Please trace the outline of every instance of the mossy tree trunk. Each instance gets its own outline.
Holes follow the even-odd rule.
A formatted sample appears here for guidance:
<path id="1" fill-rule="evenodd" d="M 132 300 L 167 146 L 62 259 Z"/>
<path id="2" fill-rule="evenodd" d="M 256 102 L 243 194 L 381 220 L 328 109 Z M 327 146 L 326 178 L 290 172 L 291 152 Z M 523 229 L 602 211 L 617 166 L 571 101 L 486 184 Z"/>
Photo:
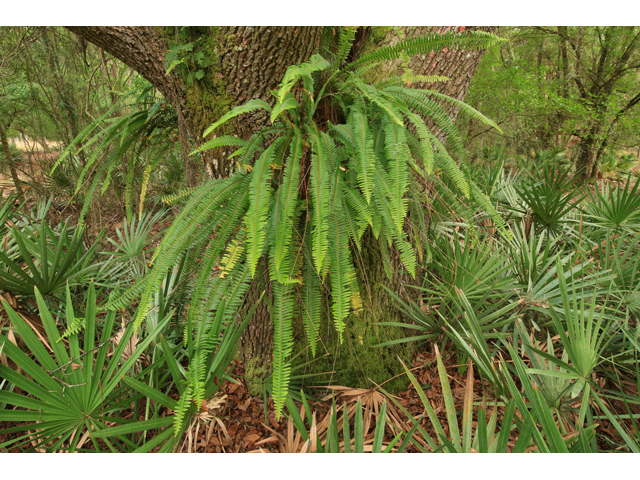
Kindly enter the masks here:
<path id="1" fill-rule="evenodd" d="M 198 160 L 207 165 L 212 176 L 220 178 L 229 175 L 233 169 L 233 164 L 225 159 L 230 152 L 220 149 L 206 152 L 198 159 L 185 155 L 188 151 L 204 142 L 203 132 L 231 108 L 255 98 L 274 104 L 276 100 L 270 92 L 277 87 L 289 65 L 305 62 L 318 48 L 323 27 L 221 27 L 195 31 L 189 41 L 211 57 L 212 63 L 203 69 L 203 78 L 190 81 L 176 68 L 168 74 L 165 60 L 170 44 L 178 41 L 173 28 L 135 27 L 66 27 L 71 31 L 100 47 L 134 69 L 159 90 L 178 113 L 180 136 L 187 165 L 187 182 L 193 186 L 200 180 Z M 266 297 L 254 315 L 240 342 L 240 356 L 245 360 L 248 377 L 257 379 L 251 391 L 256 392 L 260 381 L 268 374 L 273 341 L 273 329 L 269 314 L 270 294 L 266 275 L 257 275 L 249 292 L 247 306 L 256 301 L 265 290 Z M 224 133 L 233 134 L 246 139 L 267 123 L 268 117 L 264 111 L 256 111 L 238 118 Z"/>
<path id="2" fill-rule="evenodd" d="M 201 79 L 189 82 L 175 69 L 167 76 L 165 60 L 173 34 L 171 30 L 148 27 L 66 27 L 102 48 L 136 70 L 157 88 L 178 112 L 182 141 L 186 146 L 187 136 L 195 146 L 202 144 L 202 132 L 231 107 L 257 97 L 273 104 L 274 98 L 270 93 L 279 83 L 289 65 L 302 63 L 318 50 L 322 27 L 221 27 L 208 30 L 205 40 L 195 43 L 207 53 L 217 52 Z M 404 336 L 402 330 L 378 326 L 380 321 L 399 321 L 399 315 L 382 285 L 398 291 L 405 283 L 415 281 L 402 274 L 402 267 L 391 250 L 390 264 L 394 277 L 389 281 L 382 259 L 379 241 L 368 231 L 362 250 L 357 255 L 357 267 L 362 293 L 362 309 L 349 316 L 343 343 L 339 345 L 329 317 L 325 323 L 318 355 L 328 351 L 331 359 L 323 365 L 317 363 L 315 370 L 336 370 L 335 382 L 364 387 L 387 380 L 402 370 L 397 357 L 410 361 L 411 347 L 405 345 L 377 350 L 374 345 Z M 249 293 L 247 304 L 253 303 L 264 290 L 267 295 L 242 337 L 240 354 L 247 366 L 246 377 L 253 394 L 260 392 L 260 381 L 269 373 L 273 336 L 273 329 L 269 313 L 269 287 L 266 274 L 256 276 Z M 426 85 L 463 100 L 482 53 L 461 51 L 442 52 L 424 59 L 415 57 L 410 65 L 419 74 L 448 75 L 453 80 L 446 84 Z M 234 133 L 246 139 L 267 122 L 267 115 L 262 111 L 240 117 L 225 133 Z M 222 177 L 230 173 L 232 165 L 226 160 L 226 151 L 207 152 L 200 160 L 210 165 L 213 176 Z M 427 26 L 413 29 L 403 29 L 402 35 L 418 35 L 426 32 Z M 447 112 L 455 119 L 458 109 L 452 106 Z M 394 43 L 393 32 L 382 42 Z M 303 329 L 299 327 L 297 339 L 303 339 Z M 382 40 L 373 38 L 374 44 Z M 389 69 L 398 68 L 390 64 Z"/>
<path id="3" fill-rule="evenodd" d="M 361 307 L 353 309 L 345 321 L 345 329 L 341 344 L 333 324 L 329 294 L 327 289 L 323 309 L 326 317 L 322 323 L 315 360 L 310 351 L 301 321 L 297 328 L 295 351 L 301 354 L 294 360 L 294 366 L 314 362 L 301 370 L 306 373 L 334 372 L 321 377 L 332 384 L 360 388 L 372 388 L 383 383 L 385 389 L 394 392 L 407 388 L 407 380 L 399 359 L 409 366 L 416 345 L 403 343 L 385 347 L 378 347 L 383 343 L 404 338 L 411 334 L 407 329 L 380 325 L 381 322 L 402 323 L 403 319 L 393 300 L 384 288 L 404 293 L 407 286 L 416 284 L 419 280 L 411 278 L 404 268 L 398 256 L 390 248 L 383 251 L 381 247 L 382 237 L 376 239 L 370 229 L 363 236 L 361 250 L 354 254 L 357 279 L 360 289 Z"/>

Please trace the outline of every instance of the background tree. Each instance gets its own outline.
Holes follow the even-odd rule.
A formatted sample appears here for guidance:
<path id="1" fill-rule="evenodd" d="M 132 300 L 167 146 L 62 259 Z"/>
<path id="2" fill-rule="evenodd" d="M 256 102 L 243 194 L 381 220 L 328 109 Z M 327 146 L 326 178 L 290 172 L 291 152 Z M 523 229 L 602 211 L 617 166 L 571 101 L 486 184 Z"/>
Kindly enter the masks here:
<path id="1" fill-rule="evenodd" d="M 640 28 L 636 27 L 507 27 L 499 33 L 511 40 L 491 56 L 485 58 L 470 94 L 469 101 L 474 107 L 479 108 L 503 125 L 508 142 L 519 153 L 572 146 L 575 151 L 575 165 L 582 178 L 594 178 L 597 174 L 601 160 L 610 146 L 618 149 L 635 144 L 632 125 L 638 125 L 637 105 L 640 101 L 640 90 L 637 85 L 637 75 L 640 68 Z M 484 139 L 484 129 L 474 129 L 468 133 L 470 138 Z"/>

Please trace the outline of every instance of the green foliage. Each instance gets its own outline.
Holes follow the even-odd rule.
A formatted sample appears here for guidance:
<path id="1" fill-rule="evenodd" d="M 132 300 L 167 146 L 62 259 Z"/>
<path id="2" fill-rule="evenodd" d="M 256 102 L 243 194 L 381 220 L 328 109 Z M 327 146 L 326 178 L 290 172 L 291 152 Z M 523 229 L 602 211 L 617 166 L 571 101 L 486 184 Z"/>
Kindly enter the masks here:
<path id="1" fill-rule="evenodd" d="M 122 269 L 126 271 L 129 276 L 134 279 L 140 278 L 147 272 L 147 266 L 145 256 L 145 249 L 155 236 L 151 238 L 151 231 L 154 226 L 158 222 L 165 216 L 166 212 L 162 210 L 154 214 L 147 212 L 138 218 L 135 214 L 129 223 L 126 217 L 123 220 L 122 231 L 116 226 L 116 234 L 118 241 L 111 238 L 106 238 L 116 249 L 112 252 L 104 252 L 113 256 L 115 261 L 122 264 Z"/>
<path id="2" fill-rule="evenodd" d="M 454 140 L 460 138 L 447 115 L 439 115 L 443 108 L 419 92 L 390 85 L 379 89 L 365 84 L 351 66 L 342 69 L 338 59 L 331 63 L 316 53 L 306 64 L 290 66 L 275 94 L 276 102 L 272 110 L 265 102 L 254 100 L 232 110 L 206 130 L 207 135 L 238 115 L 260 108 L 271 113 L 272 124 L 257 132 L 245 142 L 235 142 L 228 136 L 210 141 L 207 147 L 236 145 L 240 147 L 231 157 L 236 157 L 237 172 L 228 179 L 211 181 L 192 192 L 185 206 L 166 233 L 153 258 L 154 266 L 148 275 L 122 295 L 109 303 L 108 308 L 121 308 L 135 299 L 141 298 L 134 324 L 139 325 L 149 312 L 149 300 L 170 267 L 187 248 L 209 242 L 192 300 L 197 309 L 203 301 L 209 311 L 212 307 L 209 277 L 213 265 L 227 253 L 223 273 L 212 283 L 246 291 L 246 282 L 257 275 L 259 262 L 265 255 L 269 258 L 269 276 L 275 287 L 272 313 L 275 329 L 273 386 L 277 415 L 281 412 L 290 376 L 293 307 L 300 292 L 293 284 L 307 282 L 315 288 L 330 278 L 334 325 L 340 336 L 353 299 L 359 295 L 350 246 L 358 244 L 366 226 L 377 224 L 375 236 L 383 234 L 397 249 L 408 272 L 414 276 L 416 267 L 415 253 L 403 228 L 408 206 L 406 196 L 413 179 L 411 172 L 421 163 L 429 172 L 433 161 L 452 175 L 456 186 L 469 195 L 469 181 L 416 114 L 436 115 L 436 121 Z M 303 287 L 304 315 L 308 332 L 316 331 L 319 320 L 318 298 Z M 426 52 L 442 43 L 442 39 L 426 38 L 383 51 L 382 59 L 407 49 Z M 343 115 L 344 123 L 330 124 L 320 117 L 317 108 L 321 101 L 333 102 Z M 492 36 L 468 35 L 453 44 L 488 45 L 499 40 Z M 423 147 L 413 152 L 407 147 L 414 135 L 402 119 L 406 116 L 417 127 Z M 340 43 L 336 58 L 344 58 L 344 46 L 350 36 L 347 31 Z M 301 165 L 309 165 L 309 180 L 300 185 Z M 217 236 L 212 241 L 208 234 L 215 231 Z M 243 240 L 247 248 L 239 248 Z"/>
<path id="3" fill-rule="evenodd" d="M 44 295 L 51 295 L 61 297 L 65 284 L 78 285 L 87 285 L 91 277 L 99 274 L 101 264 L 95 262 L 95 251 L 102 234 L 92 246 L 87 249 L 83 243 L 84 229 L 79 227 L 70 231 L 66 224 L 62 223 L 57 233 L 42 219 L 39 226 L 29 223 L 23 230 L 13 226 L 9 234 L 16 247 L 15 251 L 0 252 L 0 289 L 16 294 L 32 296 L 35 286 Z M 99 283 L 106 279 L 97 278 Z"/>
<path id="4" fill-rule="evenodd" d="M 78 174 L 75 187 L 76 194 L 88 183 L 85 201 L 80 214 L 80 223 L 83 223 L 90 206 L 94 193 L 102 183 L 101 194 L 104 195 L 108 188 L 119 187 L 111 183 L 117 176 L 114 172 L 120 172 L 120 178 L 124 178 L 123 184 L 127 217 L 130 221 L 133 214 L 134 186 L 141 178 L 139 203 L 141 213 L 151 174 L 166 157 L 170 155 L 175 147 L 172 137 L 175 133 L 177 119 L 175 110 L 166 108 L 165 100 L 156 98 L 152 86 L 148 84 L 140 88 L 135 88 L 112 106 L 109 110 L 86 127 L 63 151 L 51 170 L 51 176 L 68 164 L 71 157 L 84 152 L 91 152 Z M 113 117 L 114 112 L 131 108 L 131 113 Z"/>
<path id="5" fill-rule="evenodd" d="M 565 216 L 579 204 L 586 194 L 579 195 L 580 186 L 573 186 L 573 180 L 569 175 L 569 170 L 558 171 L 554 165 L 544 169 L 539 179 L 533 183 L 521 185 L 516 188 L 518 194 L 532 212 L 532 217 L 538 226 L 543 228 L 556 235 L 562 233 L 562 226 L 566 221 Z"/>
<path id="6" fill-rule="evenodd" d="M 105 422 L 128 423 L 119 417 L 118 412 L 129 408 L 131 402 L 121 401 L 122 392 L 119 388 L 123 377 L 135 364 L 140 355 L 171 317 L 167 317 L 124 359 L 123 355 L 134 332 L 131 324 L 121 330 L 118 343 L 114 345 L 112 355 L 108 355 L 114 335 L 115 312 L 110 312 L 105 318 L 99 343 L 97 342 L 96 295 L 92 283 L 89 288 L 84 316 L 86 328 L 82 339 L 78 333 L 67 334 L 68 342 L 62 343 L 56 322 L 37 288 L 35 294 L 44 328 L 49 351 L 26 322 L 3 299 L 2 303 L 16 332 L 29 351 L 30 355 L 17 348 L 5 335 L 0 336 L 4 354 L 19 366 L 22 373 L 0 364 L 0 375 L 24 393 L 11 392 L 7 389 L 0 389 L 0 402 L 20 408 L 0 410 L 0 422 L 21 422 L 20 426 L 3 429 L 1 433 L 20 432 L 26 433 L 1 445 L 1 449 L 29 444 L 47 451 L 104 451 L 91 435 L 107 426 Z M 131 441 L 121 433 L 111 441 L 105 440 L 108 450 L 114 452 L 130 450 Z M 76 321 L 69 294 L 67 297 L 67 325 L 71 327 Z M 90 432 L 91 446 L 82 448 L 79 443 L 85 432 Z M 146 428 L 158 428 L 169 426 L 173 420 L 169 417 L 151 427 L 147 423 Z M 31 434 L 35 422 L 38 432 Z"/>
<path id="7" fill-rule="evenodd" d="M 615 232 L 623 231 L 631 233 L 637 232 L 640 227 L 640 196 L 637 189 L 640 185 L 640 180 L 636 180 L 635 184 L 632 186 L 631 174 L 629 175 L 623 189 L 619 184 L 615 189 L 611 189 L 608 183 L 603 189 L 602 193 L 598 188 L 593 195 L 590 191 L 590 201 L 585 203 L 584 210 L 591 221 Z"/>
<path id="8" fill-rule="evenodd" d="M 638 144 L 636 136 L 640 119 L 637 73 L 639 66 L 637 27 L 563 26 L 501 27 L 498 33 L 509 40 L 483 57 L 465 100 L 498 121 L 505 131 L 505 137 L 500 137 L 469 119 L 468 138 L 472 148 L 498 144 L 506 147 L 510 153 L 525 156 L 526 168 L 541 168 L 540 159 L 532 155 L 532 151 L 563 151 L 564 161 L 582 171 L 589 177 L 595 177 L 598 171 L 614 170 L 621 148 L 636 148 Z"/>

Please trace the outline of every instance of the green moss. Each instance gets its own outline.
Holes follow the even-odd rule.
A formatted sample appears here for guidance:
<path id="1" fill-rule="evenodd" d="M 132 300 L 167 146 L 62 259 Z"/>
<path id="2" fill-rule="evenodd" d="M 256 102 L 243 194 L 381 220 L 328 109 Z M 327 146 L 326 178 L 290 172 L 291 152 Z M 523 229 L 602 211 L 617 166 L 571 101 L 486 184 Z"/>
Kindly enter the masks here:
<path id="1" fill-rule="evenodd" d="M 368 286 L 360 287 L 363 306 L 359 313 L 352 312 L 346 320 L 342 344 L 330 318 L 325 319 L 321 325 L 320 341 L 317 346 L 317 361 L 304 368 L 305 373 L 315 373 L 335 371 L 330 378 L 330 384 L 361 388 L 371 388 L 386 382 L 384 388 L 392 392 L 396 392 L 406 389 L 408 382 L 398 357 L 408 366 L 417 347 L 413 344 L 400 344 L 387 347 L 377 347 L 382 343 L 406 337 L 407 330 L 396 327 L 380 326 L 379 322 L 402 322 L 402 318 L 393 301 L 384 289 L 383 285 L 391 286 L 380 261 L 381 255 L 378 242 L 369 231 L 365 236 L 361 257 L 365 270 L 358 270 L 359 283 L 364 286 L 364 278 L 368 280 Z M 295 360 L 294 365 L 300 365 L 313 360 L 304 333 L 296 335 L 295 353 L 305 351 Z M 329 312 L 331 308 L 327 300 L 323 310 Z M 303 332 L 302 324 L 298 326 L 297 332 Z M 326 351 L 330 355 L 321 357 Z M 394 270 L 399 271 L 399 265 Z"/>
<path id="2" fill-rule="evenodd" d="M 254 396 L 258 396 L 262 395 L 264 381 L 271 372 L 271 368 L 270 365 L 266 365 L 262 359 L 258 358 L 253 358 L 246 361 L 245 366 L 245 373 L 244 377 L 249 395 Z"/>
<path id="3" fill-rule="evenodd" d="M 162 33 L 175 55 L 174 60 L 181 60 L 182 63 L 175 65 L 173 71 L 180 79 L 185 90 L 187 101 L 187 109 L 191 115 L 191 126 L 195 128 L 192 133 L 199 139 L 204 130 L 217 120 L 233 106 L 227 94 L 227 84 L 223 76 L 220 72 L 220 62 L 218 56 L 218 47 L 222 39 L 219 29 L 214 27 L 164 27 Z"/>

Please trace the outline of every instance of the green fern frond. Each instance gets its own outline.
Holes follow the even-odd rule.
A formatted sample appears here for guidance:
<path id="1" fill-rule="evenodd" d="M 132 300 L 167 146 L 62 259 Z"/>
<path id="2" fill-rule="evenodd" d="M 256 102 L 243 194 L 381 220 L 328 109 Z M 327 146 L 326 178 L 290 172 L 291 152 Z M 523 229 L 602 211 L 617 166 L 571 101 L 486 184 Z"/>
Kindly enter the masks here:
<path id="1" fill-rule="evenodd" d="M 403 126 L 403 122 L 401 116 L 394 110 L 393 105 L 391 105 L 388 99 L 383 98 L 375 88 L 366 84 L 360 79 L 354 77 L 349 79 L 342 88 L 353 86 L 361 95 L 380 108 L 396 123 L 400 126 Z"/>
<path id="2" fill-rule="evenodd" d="M 206 142 L 202 145 L 190 153 L 189 156 L 194 155 L 197 153 L 207 150 L 220 147 L 237 146 L 242 146 L 246 145 L 247 141 L 240 139 L 236 137 L 227 135 L 227 136 L 218 137 Z"/>
<path id="3" fill-rule="evenodd" d="M 346 202 L 355 210 L 360 218 L 368 225 L 373 225 L 373 219 L 370 205 L 367 204 L 361 193 L 345 184 L 342 182 L 341 188 L 345 197 Z"/>
<path id="4" fill-rule="evenodd" d="M 444 146 L 434 135 L 429 132 L 428 133 L 432 144 L 436 145 L 437 153 L 434 157 L 435 161 L 454 182 L 467 198 L 469 198 L 471 190 L 470 189 L 469 182 L 465 177 L 463 173 L 459 168 L 455 161 L 449 154 Z"/>
<path id="5" fill-rule="evenodd" d="M 249 270 L 242 258 L 226 278 L 217 277 L 213 279 L 205 296 L 207 300 L 196 306 L 198 313 L 193 340 L 193 352 L 190 359 L 189 368 L 188 384 L 192 398 L 198 406 L 205 397 L 205 386 L 209 369 L 210 360 L 220 342 L 220 335 L 225 327 L 223 322 L 228 321 L 233 318 L 243 301 L 249 288 L 250 278 Z"/>
<path id="6" fill-rule="evenodd" d="M 341 344 L 343 339 L 342 335 L 345 327 L 344 320 L 348 315 L 351 307 L 351 283 L 355 275 L 351 259 L 349 248 L 349 239 L 344 221 L 344 214 L 340 199 L 334 206 L 333 213 L 330 218 L 330 229 L 329 231 L 331 264 L 330 269 L 333 304 L 333 315 L 335 327 L 338 332 Z"/>
<path id="7" fill-rule="evenodd" d="M 494 128 L 499 132 L 503 133 L 499 126 L 495 122 L 484 115 L 480 112 L 469 105 L 459 100 L 432 90 L 422 90 L 426 96 L 430 96 L 453 104 L 459 107 L 460 111 L 468 115 L 478 121 Z"/>
<path id="8" fill-rule="evenodd" d="M 340 149 L 335 142 L 330 136 L 323 132 L 319 132 L 320 140 L 322 143 L 323 152 L 326 158 L 328 171 L 336 171 L 336 169 L 340 168 L 341 161 L 340 154 Z"/>
<path id="9" fill-rule="evenodd" d="M 220 261 L 220 278 L 225 278 L 233 269 L 236 265 L 245 250 L 245 245 L 244 238 L 237 238 L 231 242 L 226 251 L 226 252 Z"/>
<path id="10" fill-rule="evenodd" d="M 249 188 L 249 196 L 250 200 L 249 207 L 246 218 L 248 249 L 247 254 L 251 275 L 254 276 L 256 267 L 259 260 L 263 253 L 265 240 L 265 228 L 267 221 L 268 207 L 271 196 L 271 173 L 270 165 L 274 158 L 277 144 L 273 143 L 258 159 L 251 174 L 252 178 Z"/>
<path id="11" fill-rule="evenodd" d="M 175 204 L 182 201 L 186 199 L 197 190 L 197 187 L 192 187 L 188 188 L 184 188 L 174 194 L 165 196 L 162 197 L 162 202 L 171 205 Z"/>
<path id="12" fill-rule="evenodd" d="M 389 187 L 390 181 L 386 172 L 380 164 L 377 163 L 374 178 L 374 200 L 377 216 L 381 222 L 380 228 L 385 228 L 387 233 L 393 240 L 400 253 L 400 258 L 408 272 L 413 276 L 415 276 L 416 263 L 415 254 L 410 244 L 404 239 L 406 235 L 402 232 L 397 231 L 393 217 L 393 213 L 389 204 L 389 199 L 391 195 L 391 191 Z M 376 217 L 374 217 L 374 235 L 375 233 L 375 221 Z"/>
<path id="13" fill-rule="evenodd" d="M 70 324 L 67 327 L 65 331 L 56 341 L 57 343 L 61 341 L 65 338 L 69 338 L 71 336 L 78 334 L 85 326 L 86 322 L 86 318 L 74 317 Z"/>
<path id="14" fill-rule="evenodd" d="M 446 134 L 454 152 L 461 158 L 465 158 L 465 152 L 460 135 L 452 120 L 444 108 L 437 102 L 433 100 L 427 95 L 426 91 L 417 90 L 404 87 L 389 87 L 384 90 L 397 98 L 411 108 L 419 112 L 422 116 L 431 118 L 442 131 Z"/>
<path id="15" fill-rule="evenodd" d="M 316 347 L 319 336 L 321 315 L 321 282 L 318 273 L 313 266 L 312 253 L 311 228 L 310 223 L 307 223 L 303 247 L 303 262 L 302 269 L 303 283 L 301 289 L 301 308 L 305 333 L 313 355 L 315 357 L 317 348 Z"/>
<path id="16" fill-rule="evenodd" d="M 308 63 L 304 63 L 300 65 L 293 65 L 288 67 L 276 95 L 278 103 L 283 103 L 286 96 L 300 77 L 310 77 L 313 72 L 320 71 L 330 67 L 330 63 L 317 53 L 312 55 Z"/>
<path id="17" fill-rule="evenodd" d="M 327 235 L 329 224 L 328 220 L 330 212 L 329 208 L 330 186 L 329 174 L 327 170 L 327 165 L 322 144 L 317 131 L 313 135 L 311 166 L 310 188 L 312 197 L 311 199 L 313 230 L 312 231 L 312 254 L 315 267 L 322 279 L 322 275 L 325 256 L 328 248 Z"/>
<path id="18" fill-rule="evenodd" d="M 221 209 L 216 220 L 214 221 L 212 230 L 216 232 L 216 236 L 208 244 L 197 275 L 192 295 L 192 300 L 188 315 L 188 321 L 195 325 L 196 319 L 203 317 L 203 312 L 196 307 L 201 305 L 206 294 L 209 281 L 214 269 L 214 267 L 231 236 L 239 229 L 247 210 L 249 201 L 248 189 L 243 189 L 235 194 L 228 202 L 228 208 Z"/>
<path id="19" fill-rule="evenodd" d="M 388 164 L 388 169 L 390 182 L 389 186 L 390 194 L 389 201 L 396 230 L 399 234 L 401 233 L 408 206 L 408 200 L 404 198 L 408 183 L 407 161 L 411 157 L 408 149 L 404 127 L 398 126 L 394 121 L 388 121 L 384 123 L 385 139 L 385 153 Z"/>
<path id="20" fill-rule="evenodd" d="M 273 286 L 274 294 L 273 319 L 274 325 L 273 379 L 273 394 L 276 417 L 279 420 L 288 392 L 288 387 L 290 379 L 291 367 L 289 359 L 293 348 L 293 334 L 292 321 L 295 297 L 293 294 L 293 287 L 290 285 L 283 285 L 276 281 Z"/>
<path id="21" fill-rule="evenodd" d="M 273 123 L 280 115 L 286 111 L 291 110 L 297 110 L 301 107 L 295 97 L 290 93 L 288 95 L 282 103 L 277 103 L 275 106 L 270 118 L 270 121 Z"/>
<path id="22" fill-rule="evenodd" d="M 357 31 L 357 27 L 350 26 L 346 27 L 342 27 L 340 31 L 335 58 L 333 62 L 333 69 L 340 69 L 341 65 L 345 62 L 350 51 Z"/>
<path id="23" fill-rule="evenodd" d="M 355 105 L 351 107 L 348 123 L 352 126 L 356 144 L 355 159 L 358 169 L 358 182 L 367 203 L 370 203 L 372 191 L 373 173 L 375 169 L 375 159 L 372 135 L 369 126 L 367 116 L 362 107 Z"/>
<path id="24" fill-rule="evenodd" d="M 400 76 L 393 76 L 372 84 L 378 89 L 384 89 L 384 87 L 393 86 L 398 86 L 407 85 L 413 83 L 434 83 L 451 81 L 449 77 L 434 75 L 414 75 L 407 74 Z"/>
<path id="25" fill-rule="evenodd" d="M 149 302 L 152 295 L 159 287 L 168 270 L 172 267 L 178 258 L 189 246 L 198 242 L 209 234 L 208 230 L 199 228 L 208 222 L 219 207 L 240 188 L 246 188 L 246 176 L 236 175 L 227 179 L 208 182 L 194 192 L 191 198 L 182 211 L 176 218 L 158 247 L 152 259 L 156 263 L 141 283 L 144 285 L 134 323 L 136 329 L 146 317 L 150 308 Z M 123 308 L 131 299 L 131 292 L 139 290 L 137 285 L 136 285 L 118 299 L 109 302 L 108 308 L 112 309 Z"/>
<path id="26" fill-rule="evenodd" d="M 430 141 L 430 137 L 429 132 L 422 118 L 409 110 L 404 108 L 403 112 L 407 118 L 413 125 L 418 136 L 423 167 L 427 175 L 431 174 L 433 170 L 433 147 Z"/>
<path id="27" fill-rule="evenodd" d="M 490 216 L 496 226 L 504 237 L 509 241 L 513 240 L 513 235 L 510 230 L 508 230 L 502 215 L 498 212 L 487 196 L 478 187 L 474 182 L 470 182 L 471 190 L 471 198 L 479 204 Z"/>
<path id="28" fill-rule="evenodd" d="M 304 328 L 306 335 L 307 341 L 310 346 L 312 354 L 315 357 L 317 349 L 317 341 L 319 337 L 321 305 L 321 299 L 320 280 L 311 263 L 306 260 L 303 266 L 302 307 L 302 312 Z"/>
<path id="29" fill-rule="evenodd" d="M 290 155 L 287 160 L 282 184 L 276 194 L 276 215 L 275 242 L 273 258 L 275 271 L 279 274 L 282 267 L 287 272 L 289 268 L 289 262 L 285 260 L 287 256 L 288 248 L 291 242 L 294 217 L 294 213 L 298 202 L 298 191 L 300 168 L 300 162 L 303 152 L 303 137 L 302 132 L 296 129 L 291 145 Z"/>
<path id="30" fill-rule="evenodd" d="M 402 53 L 412 56 L 423 54 L 427 54 L 445 48 L 451 49 L 462 48 L 471 50 L 476 49 L 486 49 L 502 41 L 498 36 L 484 32 L 466 32 L 466 35 L 451 31 L 443 34 L 434 33 L 418 37 L 406 39 L 402 40 L 393 46 L 382 47 L 371 53 L 364 55 L 354 62 L 351 63 L 348 68 L 352 70 L 368 63 L 373 62 L 399 59 Z"/>
<path id="31" fill-rule="evenodd" d="M 210 127 L 205 130 L 203 134 L 203 138 L 207 136 L 216 129 L 216 128 L 239 115 L 259 109 L 265 110 L 270 114 L 272 110 L 269 104 L 259 99 L 253 99 L 242 105 L 234 108 L 229 112 L 222 116 L 218 121 L 213 123 Z"/>
<path id="32" fill-rule="evenodd" d="M 262 145 L 269 136 L 276 135 L 289 130 L 279 122 L 271 126 L 265 127 L 261 129 L 251 137 L 240 151 L 238 163 L 242 164 L 249 165 L 254 163 L 255 153 L 263 151 Z"/>
<path id="33" fill-rule="evenodd" d="M 339 140 L 347 147 L 350 152 L 355 152 L 357 147 L 355 135 L 351 126 L 350 125 L 338 124 L 340 125 L 335 125 L 330 128 L 329 133 Z"/>

